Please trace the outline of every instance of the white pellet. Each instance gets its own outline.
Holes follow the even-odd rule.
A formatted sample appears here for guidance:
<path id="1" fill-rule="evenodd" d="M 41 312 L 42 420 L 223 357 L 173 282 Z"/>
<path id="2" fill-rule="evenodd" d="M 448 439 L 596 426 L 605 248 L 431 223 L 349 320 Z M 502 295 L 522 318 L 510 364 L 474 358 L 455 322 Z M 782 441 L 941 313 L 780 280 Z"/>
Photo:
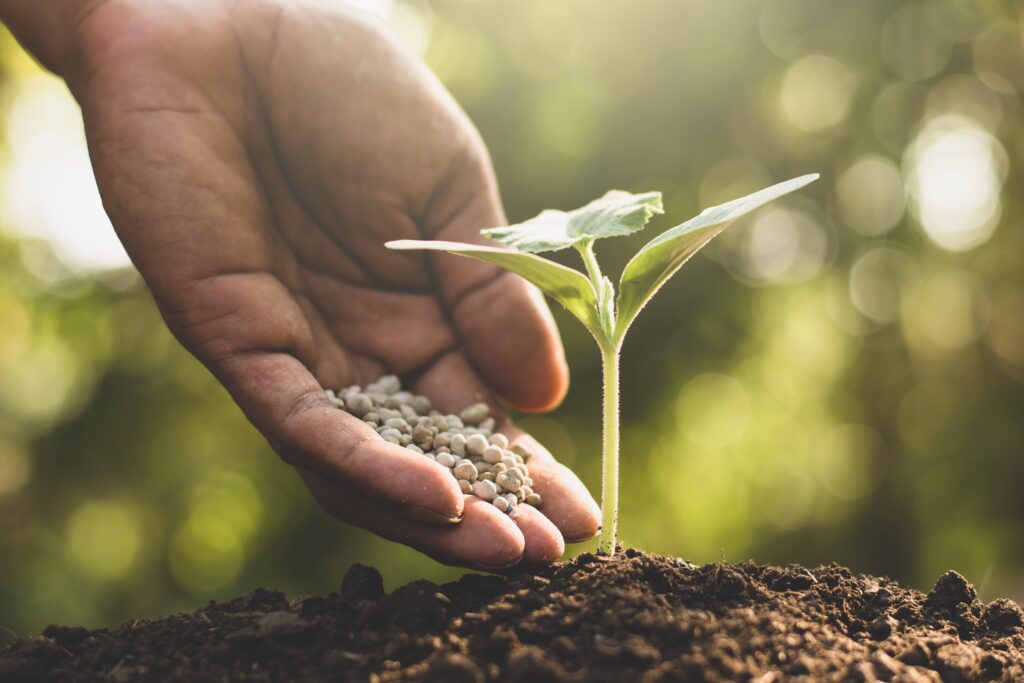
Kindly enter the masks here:
<path id="1" fill-rule="evenodd" d="M 413 430 L 412 435 L 415 441 L 426 446 L 432 444 L 433 439 L 433 435 L 429 427 L 421 425 L 417 425 Z"/>
<path id="2" fill-rule="evenodd" d="M 469 406 L 461 411 L 459 417 L 463 423 L 474 426 L 479 425 L 482 421 L 486 419 L 489 413 L 489 407 L 484 403 L 477 403 Z"/>
<path id="3" fill-rule="evenodd" d="M 494 499 L 498 493 L 496 485 L 493 482 L 485 480 L 479 480 L 473 484 L 472 487 L 473 494 L 484 500 L 490 501 Z"/>
<path id="4" fill-rule="evenodd" d="M 494 464 L 502 461 L 503 451 L 498 445 L 489 445 L 482 451 L 482 457 L 487 463 Z"/>
<path id="5" fill-rule="evenodd" d="M 506 472 L 502 472 L 496 475 L 495 483 L 505 490 L 513 493 L 519 489 L 523 483 L 517 473 L 513 470 Z"/>
<path id="6" fill-rule="evenodd" d="M 333 404 L 362 419 L 386 441 L 401 445 L 449 468 L 463 493 L 472 494 L 491 502 L 502 511 L 511 513 L 519 503 L 540 506 L 542 497 L 533 489 L 533 480 L 525 463 L 530 457 L 529 451 L 520 444 L 511 445 L 506 434 L 494 433 L 495 421 L 487 404 L 480 402 L 467 407 L 459 415 L 445 414 L 433 409 L 428 399 L 403 390 L 397 376 L 388 375 L 364 387 L 352 386 L 336 391 L 324 390 Z"/>
<path id="7" fill-rule="evenodd" d="M 381 438 L 392 443 L 399 443 L 401 439 L 402 434 L 397 429 L 391 428 L 386 428 L 380 432 Z"/>
<path id="8" fill-rule="evenodd" d="M 394 375 L 385 375 L 376 381 L 368 385 L 366 389 L 368 393 L 378 392 L 386 394 L 391 394 L 400 390 L 401 386 L 399 378 Z"/>
<path id="9" fill-rule="evenodd" d="M 479 475 L 476 466 L 470 461 L 465 459 L 458 462 L 453 469 L 453 474 L 459 479 L 463 479 L 471 481 L 475 481 Z"/>
<path id="10" fill-rule="evenodd" d="M 466 446 L 466 450 L 470 455 L 480 457 L 488 446 L 486 438 L 478 434 L 474 434 L 467 439 Z"/>
<path id="11" fill-rule="evenodd" d="M 414 411 L 420 415 L 427 415 L 430 411 L 432 406 L 430 400 L 424 396 L 413 396 L 409 401 L 409 405 Z"/>
<path id="12" fill-rule="evenodd" d="M 358 417 L 362 417 L 367 413 L 371 411 L 373 407 L 373 403 L 368 395 L 360 393 L 354 396 L 350 401 L 346 401 L 349 410 Z"/>

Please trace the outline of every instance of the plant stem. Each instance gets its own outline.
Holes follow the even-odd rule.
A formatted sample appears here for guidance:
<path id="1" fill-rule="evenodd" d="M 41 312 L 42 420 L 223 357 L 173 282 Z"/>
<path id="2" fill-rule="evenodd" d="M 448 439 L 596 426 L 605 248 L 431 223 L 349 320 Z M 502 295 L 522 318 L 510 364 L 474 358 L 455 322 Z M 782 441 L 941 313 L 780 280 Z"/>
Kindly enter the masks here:
<path id="1" fill-rule="evenodd" d="M 597 312 L 601 326 L 600 330 L 591 330 L 600 345 L 614 344 L 615 314 L 614 305 L 614 290 L 611 284 L 602 274 L 593 249 L 593 239 L 576 245 L 584 263 L 594 290 L 598 307 Z"/>
<path id="2" fill-rule="evenodd" d="M 588 274 L 596 292 L 600 291 L 602 279 L 602 273 L 593 250 L 593 241 L 587 241 L 577 248 L 582 257 Z"/>
<path id="3" fill-rule="evenodd" d="M 601 344 L 603 379 L 603 438 L 601 507 L 602 511 L 602 527 L 598 544 L 598 552 L 609 556 L 614 554 L 617 536 L 619 441 L 619 344 Z"/>
<path id="4" fill-rule="evenodd" d="M 601 350 L 603 383 L 603 432 L 601 509 L 602 513 L 602 527 L 598 544 L 598 553 L 609 555 L 614 555 L 617 538 L 619 439 L 619 357 L 620 343 L 613 339 L 614 321 L 614 311 L 611 304 L 603 306 L 602 291 L 610 297 L 615 293 L 606 290 L 600 268 L 593 250 L 593 240 L 577 244 L 577 249 L 581 255 L 598 299 L 598 311 L 603 330 L 591 330 Z"/>

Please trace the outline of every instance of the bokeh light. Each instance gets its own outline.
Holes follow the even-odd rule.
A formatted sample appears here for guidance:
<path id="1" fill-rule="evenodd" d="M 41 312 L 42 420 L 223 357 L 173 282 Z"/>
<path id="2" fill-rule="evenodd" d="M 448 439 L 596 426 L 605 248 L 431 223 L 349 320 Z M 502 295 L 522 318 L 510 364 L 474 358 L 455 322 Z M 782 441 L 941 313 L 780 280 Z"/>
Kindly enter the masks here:
<path id="1" fill-rule="evenodd" d="M 828 254 L 828 240 L 824 230 L 817 218 L 808 212 L 797 209 L 786 209 L 773 206 L 758 213 L 744 234 L 743 252 L 738 270 L 741 276 L 753 283 L 798 282 L 814 277 L 824 268 Z"/>
<path id="2" fill-rule="evenodd" d="M 238 531 L 230 522 L 208 514 L 198 513 L 189 516 L 174 532 L 170 550 L 169 564 L 175 578 L 184 588 L 197 594 L 202 595 L 217 591 L 235 580 L 242 568 L 244 547 Z"/>
<path id="3" fill-rule="evenodd" d="M 697 376 L 685 384 L 681 390 L 678 401 L 678 414 L 679 428 L 688 440 L 705 449 L 717 449 L 730 445 L 743 437 L 751 418 L 751 408 L 750 399 L 743 385 L 735 379 L 726 375 L 708 373 Z"/>
<path id="4" fill-rule="evenodd" d="M 1002 209 L 1000 193 L 1006 172 L 1007 160 L 1003 147 L 992 135 L 971 120 L 960 116 L 951 115 L 939 117 L 929 122 L 915 139 L 908 152 L 910 187 L 916 215 L 926 233 L 936 244 L 950 251 L 962 251 L 973 248 L 989 239 L 998 224 Z"/>
<path id="5" fill-rule="evenodd" d="M 836 194 L 839 212 L 847 226 L 866 236 L 877 236 L 891 230 L 901 221 L 906 205 L 906 198 L 900 169 L 891 159 L 877 155 L 866 155 L 858 159 L 843 172 L 839 179 Z"/>
<path id="6" fill-rule="evenodd" d="M 949 61 L 952 54 L 952 43 L 933 28 L 929 20 L 928 9 L 924 3 L 905 4 L 896 9 L 884 24 L 882 34 L 882 55 L 891 69 L 901 78 L 907 81 L 921 81 L 940 73 Z"/>
<path id="7" fill-rule="evenodd" d="M 139 509 L 131 504 L 114 500 L 96 500 L 85 503 L 73 512 L 68 524 L 67 533 L 68 551 L 74 564 L 91 577 L 100 580 L 111 580 L 119 578 L 131 569 L 138 556 L 144 532 L 140 519 Z"/>
<path id="8" fill-rule="evenodd" d="M 852 104 L 856 82 L 855 74 L 839 60 L 823 55 L 811 55 L 801 59 L 788 68 L 781 84 L 779 98 L 781 108 L 788 121 L 799 130 L 810 133 L 824 131 L 844 123 Z"/>
<path id="9" fill-rule="evenodd" d="M 857 310 L 872 321 L 883 324 L 894 321 L 900 314 L 900 307 L 904 290 L 914 278 L 914 265 L 912 257 L 904 251 L 895 247 L 876 245 L 867 248 L 857 256 L 850 270 L 849 279 L 849 293 L 850 301 Z"/>
<path id="10" fill-rule="evenodd" d="M 910 350 L 926 358 L 944 355 L 967 347 L 975 342 L 984 332 L 989 316 L 989 305 L 984 293 L 975 279 L 968 272 L 957 270 L 946 270 L 927 275 L 915 282 L 903 299 L 903 319 L 906 342 Z"/>

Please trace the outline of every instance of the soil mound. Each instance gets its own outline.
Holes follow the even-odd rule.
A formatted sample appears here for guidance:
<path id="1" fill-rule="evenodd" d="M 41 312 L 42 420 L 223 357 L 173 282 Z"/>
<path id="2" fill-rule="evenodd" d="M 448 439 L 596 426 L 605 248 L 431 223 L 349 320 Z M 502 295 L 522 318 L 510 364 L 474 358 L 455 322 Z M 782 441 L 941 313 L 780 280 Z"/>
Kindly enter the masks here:
<path id="1" fill-rule="evenodd" d="M 385 595 L 377 570 L 355 564 L 335 594 L 289 600 L 280 592 L 262 589 L 223 604 L 212 603 L 192 614 L 133 621 L 115 630 L 50 626 L 39 639 L 21 640 L 0 653 L 0 681 L 321 681 L 421 681 L 430 683 L 642 681 L 648 683 L 687 681 L 893 681 L 899 683 L 935 681 L 1024 681 L 1024 611 L 1010 600 L 981 604 L 971 584 L 953 571 L 942 576 L 927 595 L 888 580 L 858 575 L 837 564 L 818 568 L 760 566 L 750 563 L 695 566 L 684 561 L 629 549 L 612 558 L 587 554 L 535 574 L 500 576 L 469 575 L 447 585 L 418 580 Z"/>

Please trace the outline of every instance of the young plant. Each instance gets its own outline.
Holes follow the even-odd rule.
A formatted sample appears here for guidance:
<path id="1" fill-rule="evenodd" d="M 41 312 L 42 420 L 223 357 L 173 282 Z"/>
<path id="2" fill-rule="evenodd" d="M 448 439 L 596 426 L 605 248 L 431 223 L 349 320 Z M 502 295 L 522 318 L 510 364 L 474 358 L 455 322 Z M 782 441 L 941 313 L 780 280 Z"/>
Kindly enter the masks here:
<path id="1" fill-rule="evenodd" d="M 693 255 L 733 221 L 771 201 L 817 180 L 817 173 L 795 178 L 710 209 L 652 239 L 631 258 L 619 278 L 618 296 L 611 280 L 601 272 L 594 251 L 595 239 L 627 235 L 643 229 L 652 215 L 664 212 L 660 192 L 636 194 L 615 190 L 574 211 L 546 210 L 526 222 L 510 226 L 482 230 L 482 234 L 510 248 L 444 241 L 399 240 L 386 243 L 387 248 L 403 250 L 438 250 L 493 263 L 522 276 L 557 301 L 580 320 L 595 338 L 601 352 L 603 373 L 602 529 L 597 550 L 608 555 L 614 554 L 617 530 L 619 434 L 619 355 L 625 335 L 638 313 L 664 283 Z M 578 250 L 587 274 L 535 255 L 539 253 L 571 248 Z"/>

